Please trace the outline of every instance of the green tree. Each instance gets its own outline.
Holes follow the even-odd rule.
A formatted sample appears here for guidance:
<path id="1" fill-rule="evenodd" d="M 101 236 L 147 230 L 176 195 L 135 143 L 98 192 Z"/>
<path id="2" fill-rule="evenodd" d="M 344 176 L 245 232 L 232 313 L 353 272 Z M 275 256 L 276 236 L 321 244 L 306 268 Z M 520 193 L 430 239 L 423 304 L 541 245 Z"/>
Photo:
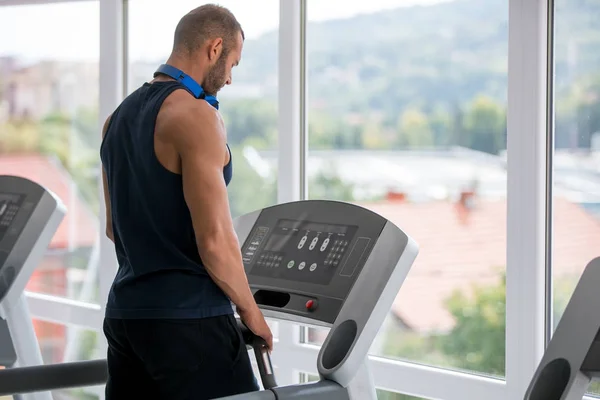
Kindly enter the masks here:
<path id="1" fill-rule="evenodd" d="M 424 399 L 417 397 L 404 394 L 400 393 L 398 393 L 377 389 L 376 394 L 377 392 L 377 399 L 380 400 L 424 400 Z"/>
<path id="2" fill-rule="evenodd" d="M 498 285 L 484 287 L 474 286 L 472 297 L 460 291 L 456 291 L 446 302 L 446 306 L 455 319 L 455 325 L 449 333 L 438 337 L 438 345 L 441 351 L 449 357 L 452 365 L 458 368 L 503 376 L 505 368 L 505 303 L 506 281 L 503 275 Z"/>
<path id="3" fill-rule="evenodd" d="M 456 321 L 452 330 L 446 335 L 437 337 L 437 346 L 448 358 L 453 367 L 495 375 L 503 376 L 505 372 L 505 345 L 506 277 L 502 275 L 497 284 L 488 286 L 474 286 L 473 291 L 470 295 L 457 291 L 448 299 L 446 305 Z M 578 281 L 580 276 L 562 276 L 554 278 L 554 288 L 553 311 L 556 326 L 567 304 Z M 600 392 L 600 384 L 594 382 L 588 390 L 595 392 Z"/>
<path id="4" fill-rule="evenodd" d="M 315 150 L 331 149 L 336 147 L 336 137 L 342 134 L 344 129 L 344 125 L 341 118 L 333 118 L 327 113 L 321 112 L 317 110 L 311 110 L 309 119 L 308 120 L 308 136 L 310 149 Z"/>
<path id="5" fill-rule="evenodd" d="M 432 146 L 434 141 L 433 137 L 433 133 L 426 114 L 417 109 L 410 108 L 405 111 L 401 115 L 398 122 L 398 132 L 399 132 L 396 144 L 402 147 L 421 147 Z"/>
<path id="6" fill-rule="evenodd" d="M 491 98 L 479 94 L 468 107 L 463 122 L 463 142 L 466 147 L 488 153 L 496 154 L 506 146 L 505 140 L 506 130 L 506 114 L 504 109 Z"/>
<path id="7" fill-rule="evenodd" d="M 0 125 L 0 153 L 5 154 L 16 154 L 33 153 L 39 151 L 39 131 L 36 123 L 28 120 L 13 120 Z"/>
<path id="8" fill-rule="evenodd" d="M 322 169 L 314 178 L 309 180 L 308 187 L 308 191 L 310 199 L 336 200 L 349 202 L 354 201 L 353 186 L 350 184 L 343 181 L 335 171 L 335 166 L 331 166 Z"/>
<path id="9" fill-rule="evenodd" d="M 591 148 L 591 143 L 592 135 L 600 132 L 600 74 L 589 77 L 583 81 L 583 92 L 577 104 L 577 117 L 576 121 L 578 134 L 577 147 L 584 148 Z"/>
<path id="10" fill-rule="evenodd" d="M 386 326 L 382 352 L 378 355 L 385 357 L 390 357 L 398 359 L 415 360 L 422 363 L 444 367 L 451 367 L 452 365 L 449 361 L 447 356 L 436 347 L 436 336 L 432 334 L 426 334 L 421 332 L 404 329 L 397 326 Z"/>
<path id="11" fill-rule="evenodd" d="M 454 145 L 452 134 L 452 125 L 453 121 L 450 113 L 441 107 L 436 107 L 429 117 L 433 138 L 433 143 L 437 146 L 443 146 Z"/>
<path id="12" fill-rule="evenodd" d="M 371 118 L 364 123 L 360 126 L 361 134 L 361 144 L 360 148 L 367 149 L 385 149 L 389 148 L 389 139 L 386 134 L 384 127 L 377 119 Z"/>
<path id="13" fill-rule="evenodd" d="M 277 186 L 276 176 L 261 176 L 244 155 L 244 146 L 231 146 L 233 164 L 233 178 L 228 188 L 228 196 L 230 205 L 231 213 L 234 218 L 239 216 L 276 203 L 277 199 Z"/>
<path id="14" fill-rule="evenodd" d="M 260 138 L 264 144 L 264 148 L 274 148 L 277 142 L 277 103 L 271 100 L 247 99 L 238 99 L 224 102 L 221 110 L 227 131 L 228 141 L 232 146 L 244 144 L 248 138 Z"/>
<path id="15" fill-rule="evenodd" d="M 50 114 L 36 125 L 39 133 L 38 152 L 42 154 L 57 157 L 76 184 L 79 193 L 93 212 L 97 215 L 99 208 L 99 167 L 100 163 L 98 149 L 100 144 L 99 139 L 95 141 L 90 137 L 93 123 L 93 116 L 86 116 L 87 120 L 81 120 L 76 116 L 71 117 L 60 114 Z M 80 129 L 87 129 L 86 133 Z M 99 132 L 96 136 L 100 138 Z"/>

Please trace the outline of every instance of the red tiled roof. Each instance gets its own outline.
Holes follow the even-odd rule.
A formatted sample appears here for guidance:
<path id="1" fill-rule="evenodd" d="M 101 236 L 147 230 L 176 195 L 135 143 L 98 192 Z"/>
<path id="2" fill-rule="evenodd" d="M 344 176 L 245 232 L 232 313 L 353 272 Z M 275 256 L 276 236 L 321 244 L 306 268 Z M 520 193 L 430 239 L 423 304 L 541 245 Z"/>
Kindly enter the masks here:
<path id="1" fill-rule="evenodd" d="M 57 195 L 65 205 L 68 211 L 49 245 L 50 249 L 65 249 L 69 247 L 69 239 L 74 247 L 91 247 L 96 240 L 98 232 L 97 220 L 81 199 L 78 193 L 73 193 L 72 182 L 70 177 L 59 164 L 44 156 L 36 154 L 5 154 L 0 156 L 0 175 L 15 175 L 29 179 L 43 186 Z"/>
<path id="2" fill-rule="evenodd" d="M 447 330 L 455 324 L 452 316 L 446 311 L 445 300 L 455 290 L 469 292 L 473 285 L 493 285 L 498 283 L 499 273 L 505 270 L 506 260 L 506 201 L 484 201 L 478 198 L 475 208 L 464 214 L 454 203 L 444 202 L 420 203 L 394 202 L 363 204 L 361 205 L 391 220 L 418 242 L 420 246 L 420 252 L 394 303 L 393 312 L 411 328 L 418 331 Z M 554 240 L 553 275 L 580 274 L 587 263 L 600 254 L 597 245 L 600 241 L 600 222 L 577 205 L 556 197 L 554 204 Z"/>

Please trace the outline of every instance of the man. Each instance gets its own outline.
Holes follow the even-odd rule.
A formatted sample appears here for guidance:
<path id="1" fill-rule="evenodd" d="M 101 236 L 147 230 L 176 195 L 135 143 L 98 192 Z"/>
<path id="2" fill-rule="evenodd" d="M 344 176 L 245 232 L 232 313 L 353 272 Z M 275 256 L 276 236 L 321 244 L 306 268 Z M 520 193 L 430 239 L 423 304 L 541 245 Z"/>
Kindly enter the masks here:
<path id="1" fill-rule="evenodd" d="M 233 315 L 232 302 L 247 327 L 266 341 L 268 348 L 272 350 L 272 334 L 250 291 L 242 262 L 240 248 L 231 219 L 226 188 L 231 179 L 232 163 L 223 122 L 217 110 L 216 93 L 225 85 L 231 83 L 231 70 L 240 62 L 244 35 L 235 17 L 227 9 L 213 5 L 204 5 L 185 15 L 176 28 L 172 53 L 151 82 L 146 83 L 126 98 L 104 124 L 101 153 L 107 219 L 106 234 L 114 242 L 119 266 L 107 303 L 104 330 L 108 343 L 108 358 L 109 377 L 106 388 L 106 400 L 134 399 L 189 400 L 208 399 L 257 390 L 257 385 L 242 337 Z"/>

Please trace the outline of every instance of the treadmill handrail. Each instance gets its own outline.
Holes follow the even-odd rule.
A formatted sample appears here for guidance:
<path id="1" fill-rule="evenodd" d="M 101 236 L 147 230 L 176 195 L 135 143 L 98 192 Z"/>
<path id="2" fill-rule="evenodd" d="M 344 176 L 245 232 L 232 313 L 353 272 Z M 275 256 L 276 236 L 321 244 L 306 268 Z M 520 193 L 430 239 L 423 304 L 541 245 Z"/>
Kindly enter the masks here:
<path id="1" fill-rule="evenodd" d="M 106 384 L 108 378 L 107 359 L 96 360 L 62 363 L 57 364 L 12 368 L 0 370 L 0 396 L 62 389 L 78 387 L 85 387 Z"/>

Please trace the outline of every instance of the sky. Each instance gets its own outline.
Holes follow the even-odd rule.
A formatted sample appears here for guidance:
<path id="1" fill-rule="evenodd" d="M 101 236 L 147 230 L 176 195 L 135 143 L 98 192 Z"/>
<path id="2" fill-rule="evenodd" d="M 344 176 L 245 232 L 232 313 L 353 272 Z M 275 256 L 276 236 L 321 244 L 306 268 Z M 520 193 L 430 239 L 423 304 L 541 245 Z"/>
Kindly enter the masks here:
<path id="1" fill-rule="evenodd" d="M 44 58 L 58 60 L 97 60 L 99 52 L 99 8 L 98 1 L 91 1 L 11 6 L 2 6 L 0 1 L 0 52 L 0 56 L 12 55 L 28 61 Z M 204 2 L 197 0 L 129 0 L 129 61 L 162 59 L 167 56 L 171 48 L 173 31 L 180 17 Z M 442 0 L 308 0 L 307 9 L 309 21 L 321 21 L 331 19 L 344 18 L 363 13 L 368 13 L 405 6 L 436 3 Z M 218 3 L 231 9 L 241 23 L 248 38 L 255 38 L 264 33 L 278 28 L 279 8 L 279 0 L 214 0 Z"/>

